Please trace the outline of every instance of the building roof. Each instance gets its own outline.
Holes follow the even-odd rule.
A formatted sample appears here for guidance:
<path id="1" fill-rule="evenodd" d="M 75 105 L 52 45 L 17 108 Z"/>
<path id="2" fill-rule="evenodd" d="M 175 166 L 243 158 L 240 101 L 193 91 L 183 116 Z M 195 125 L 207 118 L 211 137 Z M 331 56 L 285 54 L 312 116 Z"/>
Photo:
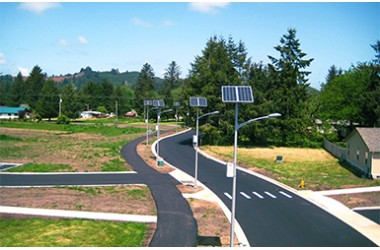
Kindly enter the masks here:
<path id="1" fill-rule="evenodd" d="M 357 128 L 352 132 L 356 131 L 360 135 L 364 142 L 367 146 L 370 152 L 380 152 L 380 128 Z M 347 139 L 352 136 L 350 134 Z"/>
<path id="2" fill-rule="evenodd" d="M 20 110 L 21 111 L 25 110 L 27 108 L 17 107 L 12 107 L 0 106 L 0 114 L 18 114 Z"/>

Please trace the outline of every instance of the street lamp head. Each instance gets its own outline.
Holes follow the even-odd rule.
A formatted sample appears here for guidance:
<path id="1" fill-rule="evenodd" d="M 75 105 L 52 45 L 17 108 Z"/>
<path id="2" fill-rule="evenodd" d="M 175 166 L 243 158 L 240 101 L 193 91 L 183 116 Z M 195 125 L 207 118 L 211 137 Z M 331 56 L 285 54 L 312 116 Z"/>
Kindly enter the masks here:
<path id="1" fill-rule="evenodd" d="M 220 111 L 215 111 L 210 114 L 218 114 L 219 112 Z"/>
<path id="2" fill-rule="evenodd" d="M 271 118 L 274 117 L 279 117 L 282 115 L 279 113 L 273 113 L 267 116 Z"/>

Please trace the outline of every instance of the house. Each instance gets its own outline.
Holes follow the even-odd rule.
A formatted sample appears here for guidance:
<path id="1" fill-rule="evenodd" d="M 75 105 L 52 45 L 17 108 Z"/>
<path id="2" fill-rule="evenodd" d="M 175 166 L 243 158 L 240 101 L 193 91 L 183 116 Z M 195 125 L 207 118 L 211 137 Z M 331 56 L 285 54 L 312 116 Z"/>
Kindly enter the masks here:
<path id="1" fill-rule="evenodd" d="M 84 111 L 80 113 L 80 117 L 83 118 L 88 119 L 93 118 L 97 118 L 101 116 L 102 114 L 101 112 L 97 111 Z"/>
<path id="2" fill-rule="evenodd" d="M 376 179 L 380 179 L 380 128 L 355 128 L 355 130 L 350 133 L 346 139 L 347 150 L 347 154 L 346 159 L 351 165 L 362 171 L 369 177 Z"/>
<path id="3" fill-rule="evenodd" d="M 12 107 L 0 106 L 0 119 L 15 119 L 24 118 L 26 114 L 26 108 L 20 107 Z"/>

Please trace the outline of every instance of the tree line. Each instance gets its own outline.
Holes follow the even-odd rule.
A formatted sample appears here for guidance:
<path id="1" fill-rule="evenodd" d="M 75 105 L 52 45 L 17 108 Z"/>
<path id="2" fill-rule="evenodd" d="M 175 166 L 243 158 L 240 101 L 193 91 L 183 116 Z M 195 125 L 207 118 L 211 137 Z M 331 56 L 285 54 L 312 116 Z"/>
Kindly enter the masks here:
<path id="1" fill-rule="evenodd" d="M 314 60 L 301 50 L 301 45 L 295 29 L 288 29 L 287 33 L 280 38 L 280 42 L 274 49 L 278 56 L 268 56 L 270 63 L 254 62 L 248 55 L 247 49 L 242 41 L 236 43 L 232 37 L 227 38 L 214 36 L 209 39 L 201 54 L 196 57 L 186 78 L 180 79 L 181 70 L 175 61 L 171 62 L 166 70 L 163 83 L 157 87 L 153 67 L 147 63 L 143 65 L 134 88 L 123 84 L 115 86 L 105 79 L 100 83 L 88 82 L 79 88 L 70 83 L 61 88 L 54 82 L 47 79 L 38 66 L 34 67 L 28 78 L 24 81 L 20 73 L 13 81 L 6 81 L 6 76 L 2 77 L 0 105 L 16 106 L 27 103 L 33 111 L 43 117 L 49 118 L 57 116 L 59 95 L 62 99 L 62 113 L 74 119 L 86 104 L 94 109 L 101 107 L 108 111 L 114 111 L 117 102 L 120 115 L 134 108 L 141 115 L 144 111 L 143 100 L 163 99 L 169 109 L 175 101 L 182 103 L 178 113 L 185 119 L 186 124 L 194 125 L 195 109 L 189 107 L 189 98 L 194 95 L 207 97 L 208 107 L 201 109 L 201 114 L 218 110 L 219 114 L 205 118 L 201 127 L 203 143 L 226 145 L 232 145 L 234 126 L 234 105 L 221 102 L 221 87 L 225 85 L 251 85 L 254 93 L 254 103 L 239 105 L 239 124 L 255 117 L 281 112 L 282 118 L 266 120 L 243 127 L 239 133 L 240 144 L 263 146 L 267 145 L 309 147 L 319 147 L 323 139 L 338 140 L 345 136 L 343 130 L 352 130 L 354 126 L 380 127 L 380 40 L 371 45 L 375 52 L 375 60 L 359 63 L 346 70 L 339 69 L 333 65 L 327 73 L 326 80 L 320 91 L 310 88 L 308 81 L 308 68 Z M 317 118 L 323 124 L 316 125 Z"/>

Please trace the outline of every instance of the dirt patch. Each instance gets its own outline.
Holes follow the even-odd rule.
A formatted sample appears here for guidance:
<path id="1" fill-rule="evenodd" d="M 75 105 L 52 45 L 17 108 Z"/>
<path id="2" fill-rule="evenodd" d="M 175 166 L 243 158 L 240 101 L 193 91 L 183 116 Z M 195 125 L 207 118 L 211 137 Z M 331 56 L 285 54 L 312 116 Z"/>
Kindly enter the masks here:
<path id="1" fill-rule="evenodd" d="M 372 192 L 368 193 L 349 194 L 341 195 L 336 195 L 328 196 L 340 202 L 346 206 L 352 209 L 352 208 L 361 207 L 380 207 L 380 192 Z"/>
<path id="2" fill-rule="evenodd" d="M 61 188 L 57 187 L 53 188 L 0 188 L 0 205 L 5 206 L 9 206 L 66 210 L 90 211 L 95 212 L 118 213 L 144 215 L 156 215 L 156 209 L 154 201 L 147 186 L 114 186 L 112 187 L 71 187 Z"/>
<path id="3" fill-rule="evenodd" d="M 156 158 L 154 155 L 151 150 L 151 145 L 150 143 L 147 147 L 146 142 L 147 141 L 144 141 L 140 143 L 137 148 L 137 152 L 139 155 L 146 163 L 157 171 L 161 173 L 166 174 L 171 172 L 175 169 L 171 167 L 167 164 L 165 162 L 163 166 L 159 166 L 158 167 Z"/>
<path id="4" fill-rule="evenodd" d="M 196 190 L 192 185 L 188 185 L 180 184 L 176 186 L 179 190 L 182 193 L 191 194 L 199 192 L 203 190 L 203 187 L 198 186 Z"/>

